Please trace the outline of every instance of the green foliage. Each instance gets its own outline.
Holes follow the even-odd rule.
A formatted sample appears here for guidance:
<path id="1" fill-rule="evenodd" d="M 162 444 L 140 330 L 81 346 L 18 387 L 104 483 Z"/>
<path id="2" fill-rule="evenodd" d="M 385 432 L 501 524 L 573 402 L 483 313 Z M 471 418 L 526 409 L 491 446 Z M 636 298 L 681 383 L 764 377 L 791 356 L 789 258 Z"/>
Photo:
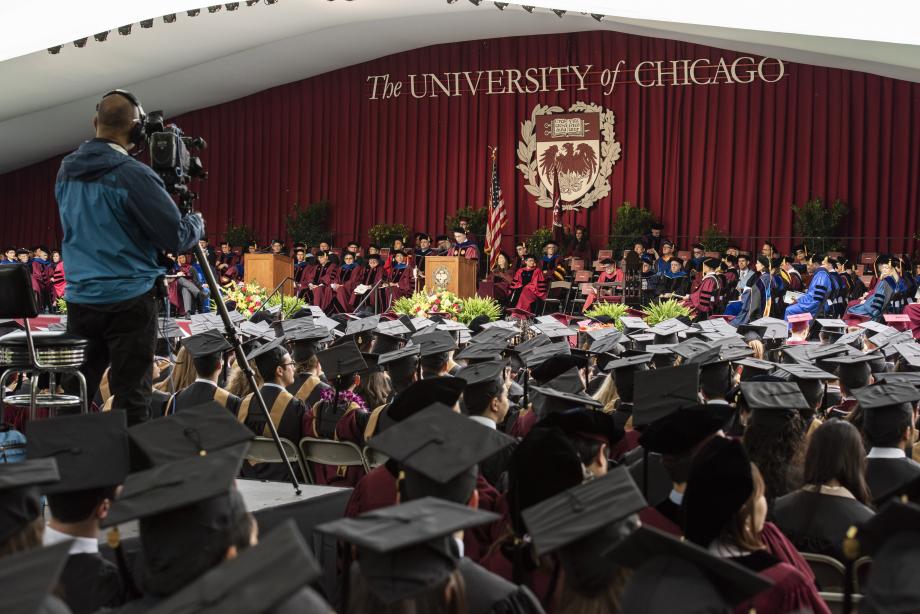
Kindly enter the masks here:
<path id="1" fill-rule="evenodd" d="M 822 253 L 839 250 L 845 248 L 845 241 L 839 237 L 839 228 L 848 211 L 847 205 L 838 199 L 830 207 L 826 207 L 820 199 L 815 199 L 800 206 L 792 205 L 795 235 L 803 240 L 808 249 L 808 253 Z"/>
<path id="2" fill-rule="evenodd" d="M 613 252 L 615 258 L 620 258 L 625 250 L 632 248 L 635 241 L 650 230 L 651 225 L 658 220 L 648 209 L 633 206 L 627 200 L 617 209 L 608 242 L 608 246 Z"/>
<path id="3" fill-rule="evenodd" d="M 404 224 L 390 224 L 383 223 L 372 226 L 367 233 L 371 241 L 381 247 L 390 247 L 395 239 L 400 239 L 405 242 L 410 232 L 410 228 Z"/>
<path id="4" fill-rule="evenodd" d="M 463 323 L 468 325 L 472 320 L 480 316 L 487 316 L 490 321 L 496 321 L 501 315 L 501 306 L 494 298 L 488 297 L 480 297 L 475 295 L 465 299 L 461 299 L 461 307 L 458 316 L 458 320 Z"/>
<path id="5" fill-rule="evenodd" d="M 244 247 L 249 243 L 258 241 L 255 231 L 252 227 L 244 224 L 237 225 L 231 224 L 225 229 L 224 238 L 232 247 Z"/>
<path id="6" fill-rule="evenodd" d="M 682 316 L 688 317 L 692 317 L 692 310 L 675 300 L 671 299 L 668 300 L 650 304 L 642 309 L 644 319 L 651 327 L 666 320 Z"/>
<path id="7" fill-rule="evenodd" d="M 617 328 L 622 330 L 623 326 L 621 320 L 623 316 L 627 315 L 628 311 L 628 307 L 624 304 L 601 301 L 593 305 L 584 315 L 591 317 L 606 316 L 611 318 L 612 322 Z"/>
<path id="8" fill-rule="evenodd" d="M 67 304 L 64 298 L 58 298 L 55 304 L 58 313 L 63 314 L 67 314 Z"/>
<path id="9" fill-rule="evenodd" d="M 326 200 L 306 205 L 295 204 L 293 210 L 286 218 L 285 223 L 288 235 L 294 243 L 302 243 L 309 247 L 318 246 L 321 241 L 331 241 L 331 235 L 327 227 L 330 205 Z"/>
<path id="10" fill-rule="evenodd" d="M 704 247 L 705 251 L 717 252 L 724 253 L 728 246 L 731 238 L 714 224 L 703 231 L 699 241 Z"/>
<path id="11" fill-rule="evenodd" d="M 275 294 L 268 302 L 268 307 L 275 307 L 276 305 L 281 304 L 281 312 L 284 318 L 290 318 L 294 313 L 307 306 L 307 302 L 303 299 L 292 296 L 283 296 L 279 294 Z"/>
<path id="12" fill-rule="evenodd" d="M 486 207 L 475 209 L 468 205 L 467 207 L 457 210 L 454 215 L 447 215 L 445 218 L 445 230 L 449 235 L 453 228 L 459 226 L 459 221 L 462 216 L 469 220 L 469 228 L 474 235 L 478 238 L 484 238 L 486 234 L 488 210 Z"/>
<path id="13" fill-rule="evenodd" d="M 542 249 L 544 244 L 553 238 L 553 233 L 551 228 L 537 228 L 531 236 L 526 240 L 527 252 L 537 258 L 538 262 L 542 255 Z"/>
<path id="14" fill-rule="evenodd" d="M 416 317 L 418 313 L 416 307 L 420 306 L 424 308 L 428 306 L 430 301 L 428 295 L 423 291 L 418 291 L 409 296 L 396 299 L 393 303 L 392 310 L 396 313 L 402 315 L 407 315 L 411 317 Z"/>

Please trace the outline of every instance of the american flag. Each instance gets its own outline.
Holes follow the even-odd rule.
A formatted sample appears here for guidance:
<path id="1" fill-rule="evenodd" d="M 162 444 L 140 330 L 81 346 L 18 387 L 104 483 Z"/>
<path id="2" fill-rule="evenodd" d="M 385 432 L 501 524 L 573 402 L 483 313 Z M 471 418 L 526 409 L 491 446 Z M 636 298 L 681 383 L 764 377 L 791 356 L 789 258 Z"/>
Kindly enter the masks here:
<path id="1" fill-rule="evenodd" d="M 490 203 L 485 242 L 485 250 L 489 255 L 489 271 L 495 266 L 501 245 L 501 232 L 507 222 L 507 217 L 499 182 L 497 162 L 497 147 L 492 147 L 491 152 L 491 158 L 492 162 L 490 188 Z"/>

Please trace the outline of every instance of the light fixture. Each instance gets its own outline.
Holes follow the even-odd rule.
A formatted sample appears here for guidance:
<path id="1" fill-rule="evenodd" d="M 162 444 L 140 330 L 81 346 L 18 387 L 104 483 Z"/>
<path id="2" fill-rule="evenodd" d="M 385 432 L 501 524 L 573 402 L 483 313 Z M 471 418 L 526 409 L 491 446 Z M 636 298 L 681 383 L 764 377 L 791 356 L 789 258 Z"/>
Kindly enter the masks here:
<path id="1" fill-rule="evenodd" d="M 532 14 L 534 10 L 534 6 L 522 5 L 523 10 L 524 10 L 527 12 Z"/>
<path id="2" fill-rule="evenodd" d="M 459 0 L 447 0 L 447 4 L 452 4 L 457 2 Z"/>
<path id="3" fill-rule="evenodd" d="M 481 4 L 482 0 L 469 0 L 472 5 L 478 6 Z"/>
<path id="4" fill-rule="evenodd" d="M 605 15 L 601 14 L 591 14 L 591 15 L 595 20 L 599 22 L 603 19 Z"/>
<path id="5" fill-rule="evenodd" d="M 212 14 L 216 13 L 222 9 L 222 5 L 212 5 L 207 8 L 208 12 Z"/>
<path id="6" fill-rule="evenodd" d="M 153 27 L 153 19 L 151 18 L 151 19 L 140 20 L 140 26 L 145 29 L 148 29 Z"/>
<path id="7" fill-rule="evenodd" d="M 171 13 L 173 14 L 168 14 L 163 16 L 163 22 L 169 24 L 175 23 L 177 19 L 177 17 L 175 13 Z"/>
<path id="8" fill-rule="evenodd" d="M 494 2 L 495 7 L 502 11 L 507 7 L 509 3 L 507 2 Z"/>
<path id="9" fill-rule="evenodd" d="M 132 24 L 127 24 L 129 25 L 120 26 L 118 29 L 118 33 L 123 36 L 126 36 L 131 34 L 132 28 Z"/>
<path id="10" fill-rule="evenodd" d="M 268 5 L 273 5 L 277 3 L 279 1 L 277 0 L 265 0 L 265 4 Z"/>
<path id="11" fill-rule="evenodd" d="M 54 55 L 58 54 L 61 51 L 62 47 L 61 45 L 57 45 L 49 48 L 47 50 L 49 54 Z"/>
<path id="12" fill-rule="evenodd" d="M 225 8 L 229 11 L 234 11 L 238 9 L 239 7 L 239 2 L 231 2 L 233 3 L 229 3 L 225 4 Z"/>
<path id="13" fill-rule="evenodd" d="M 103 31 L 105 32 L 101 32 L 94 35 L 94 39 L 98 42 L 102 42 L 106 41 L 109 32 L 107 31 Z"/>
<path id="14" fill-rule="evenodd" d="M 562 18 L 565 14 L 567 12 L 566 10 L 556 9 L 551 9 L 553 13 L 554 13 L 558 16 L 556 17 Z"/>
<path id="15" fill-rule="evenodd" d="M 87 42 L 87 37 L 83 37 L 85 38 L 78 39 L 73 42 L 74 46 L 78 48 L 83 48 L 86 46 Z"/>
<path id="16" fill-rule="evenodd" d="M 246 0 L 246 5 L 247 7 L 251 7 L 258 3 L 260 1 L 258 0 Z"/>
<path id="17" fill-rule="evenodd" d="M 187 12 L 187 16 L 190 17 L 195 17 L 199 15 L 200 13 L 200 9 L 194 9 L 192 10 L 188 10 Z"/>

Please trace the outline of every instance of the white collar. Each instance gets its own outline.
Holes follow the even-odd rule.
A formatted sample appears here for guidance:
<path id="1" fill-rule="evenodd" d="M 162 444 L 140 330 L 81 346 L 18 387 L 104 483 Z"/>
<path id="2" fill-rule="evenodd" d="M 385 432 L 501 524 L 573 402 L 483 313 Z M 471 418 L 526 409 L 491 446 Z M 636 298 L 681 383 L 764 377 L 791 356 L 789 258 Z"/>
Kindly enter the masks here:
<path id="1" fill-rule="evenodd" d="M 128 154 L 127 150 L 120 145 L 116 143 L 111 142 L 107 142 L 107 143 L 111 148 L 120 153 L 127 156 Z"/>
<path id="2" fill-rule="evenodd" d="M 901 448 L 879 447 L 872 447 L 868 453 L 867 458 L 884 459 L 899 459 L 906 458 L 906 453 Z"/>
<path id="3" fill-rule="evenodd" d="M 197 378 L 193 381 L 196 383 L 202 383 L 207 384 L 216 388 L 217 384 L 214 382 L 208 379 L 201 378 Z"/>
<path id="4" fill-rule="evenodd" d="M 51 528 L 50 525 L 46 525 L 43 535 L 43 546 L 50 546 L 66 541 L 73 540 L 69 552 L 70 555 L 79 554 L 97 554 L 99 551 L 97 539 L 82 537 L 75 537 Z"/>
<path id="5" fill-rule="evenodd" d="M 463 558 L 465 554 L 465 547 L 463 539 L 455 538 L 454 539 L 458 549 L 459 558 Z"/>
<path id="6" fill-rule="evenodd" d="M 810 484 L 802 487 L 801 491 L 816 493 L 820 495 L 824 495 L 855 499 L 855 496 L 846 487 L 842 486 L 814 485 Z"/>
<path id="7" fill-rule="evenodd" d="M 723 399 L 707 399 L 704 404 L 711 405 L 730 405 L 730 404 L 727 400 Z"/>
<path id="8" fill-rule="evenodd" d="M 708 547 L 709 552 L 720 558 L 734 558 L 744 556 L 749 553 L 744 551 L 732 544 L 727 544 L 716 539 Z"/>
<path id="9" fill-rule="evenodd" d="M 669 500 L 676 505 L 681 506 L 684 497 L 684 493 L 679 492 L 673 488 L 669 495 Z"/>
<path id="10" fill-rule="evenodd" d="M 277 388 L 281 390 L 285 390 L 285 387 L 279 384 L 272 382 L 265 382 L 262 387 L 273 387 Z"/>
<path id="11" fill-rule="evenodd" d="M 493 429 L 493 430 L 497 428 L 496 423 L 490 419 L 486 417 L 477 415 L 474 415 L 469 417 L 471 420 L 489 428 Z"/>

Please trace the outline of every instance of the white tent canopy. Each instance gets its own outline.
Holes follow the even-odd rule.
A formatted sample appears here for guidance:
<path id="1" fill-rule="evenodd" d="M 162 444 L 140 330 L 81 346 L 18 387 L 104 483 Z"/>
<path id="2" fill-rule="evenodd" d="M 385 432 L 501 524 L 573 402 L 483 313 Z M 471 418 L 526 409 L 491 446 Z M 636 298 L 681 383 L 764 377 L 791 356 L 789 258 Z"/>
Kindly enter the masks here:
<path id="1" fill-rule="evenodd" d="M 870 3 L 776 0 L 768 4 L 748 5 L 719 1 L 688 4 L 672 0 L 643 3 L 608 0 L 529 0 L 530 14 L 521 9 L 521 2 L 509 2 L 502 12 L 491 2 L 428 0 L 280 0 L 271 4 L 241 0 L 233 11 L 226 2 L 213 14 L 198 0 L 33 0 L 0 4 L 0 143 L 0 173 L 12 170 L 65 151 L 89 136 L 91 111 L 100 94 L 115 87 L 129 88 L 139 94 L 147 109 L 162 108 L 173 115 L 239 98 L 248 94 L 371 59 L 427 45 L 497 37 L 604 29 L 690 42 L 810 64 L 853 69 L 920 83 L 920 4 L 888 1 Z M 122 36 L 114 29 L 132 23 L 131 35 Z M 76 48 L 70 41 L 87 37 L 85 48 Z M 177 13 L 174 23 L 164 23 L 161 15 Z M 109 32 L 105 42 L 95 41 L 94 33 Z M 141 28 L 139 21 L 153 18 L 153 28 Z M 63 45 L 55 56 L 45 49 Z M 195 18 L 185 13 L 190 9 L 201 9 Z M 560 18 L 550 8 L 567 12 Z M 590 14 L 605 16 L 598 22 Z"/>

